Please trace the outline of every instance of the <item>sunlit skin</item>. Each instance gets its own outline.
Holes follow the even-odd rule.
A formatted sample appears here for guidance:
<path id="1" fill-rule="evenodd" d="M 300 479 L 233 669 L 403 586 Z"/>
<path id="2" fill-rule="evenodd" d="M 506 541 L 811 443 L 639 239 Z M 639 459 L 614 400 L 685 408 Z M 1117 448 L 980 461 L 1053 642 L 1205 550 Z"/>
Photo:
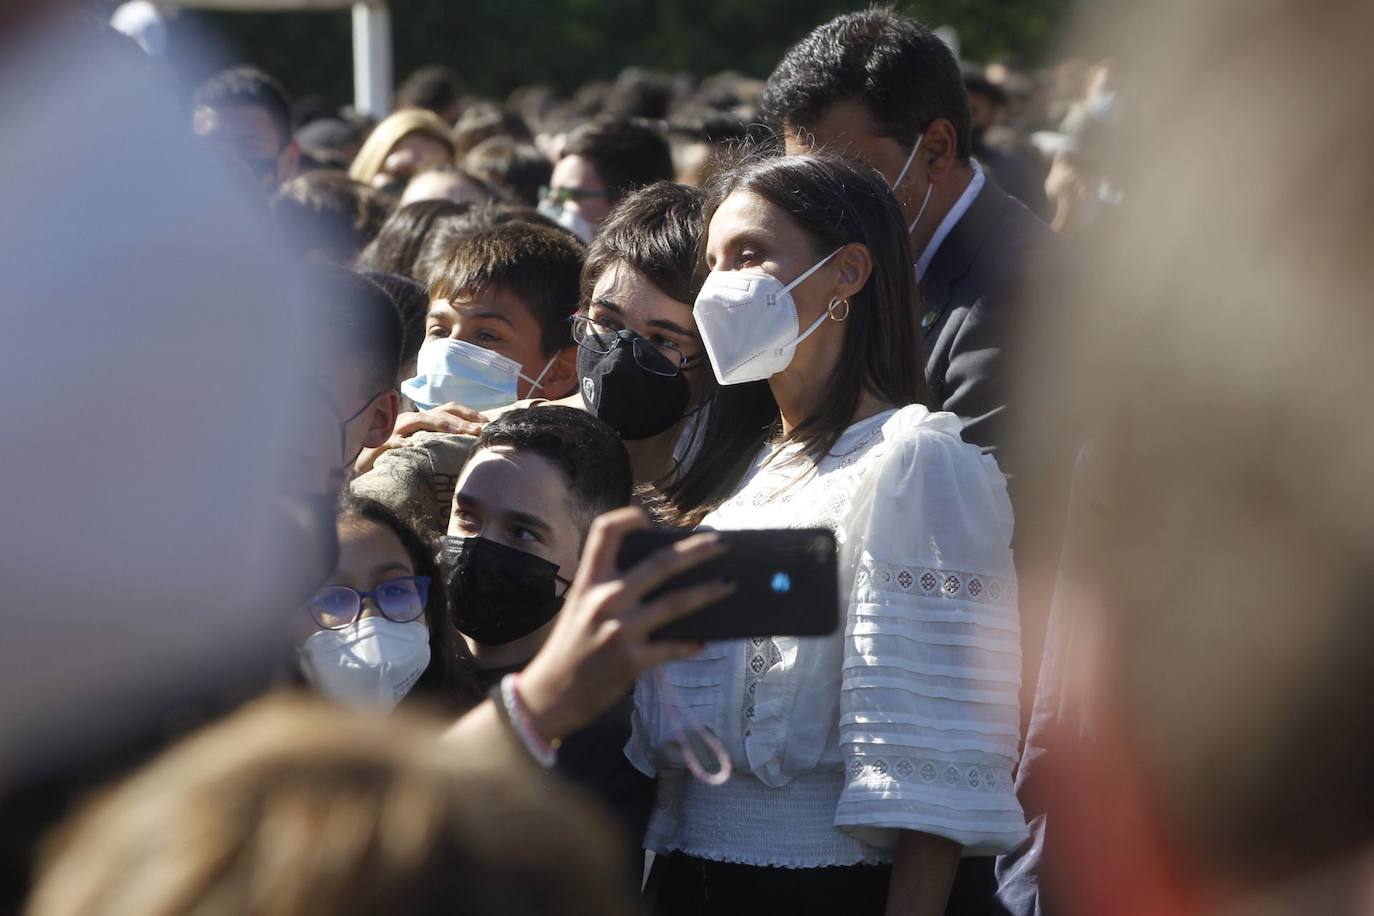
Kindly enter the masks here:
<path id="1" fill-rule="evenodd" d="M 456 537 L 482 537 L 557 564 L 559 576 L 571 581 L 575 573 L 581 550 L 582 534 L 573 516 L 568 494 L 568 480 L 556 465 L 537 454 L 498 446 L 475 453 L 465 466 L 456 487 L 447 534 Z M 520 664 L 531 659 L 543 643 L 555 621 L 551 621 L 530 634 L 503 645 L 484 646 L 464 634 L 463 638 L 479 668 L 495 668 Z"/>
<path id="2" fill-rule="evenodd" d="M 929 203 L 911 234 L 912 249 L 919 253 L 929 242 L 944 217 L 955 204 L 972 179 L 971 164 L 959 162 L 956 157 L 957 139 L 950 121 L 938 119 L 927 126 L 920 143 L 920 147 L 900 185 L 893 190 L 908 225 L 918 216 L 928 187 L 932 189 Z M 858 100 L 844 100 L 827 107 L 813 120 L 803 125 L 785 123 L 785 150 L 790 155 L 813 150 L 826 150 L 854 157 L 866 163 L 882 174 L 887 184 L 892 187 L 912 151 L 911 146 L 881 134 L 866 104 Z"/>
<path id="3" fill-rule="evenodd" d="M 452 164 L 454 157 L 452 147 L 437 138 L 420 131 L 413 131 L 400 139 L 392 148 L 384 160 L 381 168 L 372 181 L 373 187 L 384 187 L 397 183 L 403 184 L 415 175 L 438 166 Z"/>
<path id="4" fill-rule="evenodd" d="M 555 166 L 550 181 L 551 190 L 569 189 L 598 195 L 570 201 L 569 207 L 583 216 L 594 228 L 604 222 L 612 210 L 611 203 L 605 195 L 606 188 L 595 167 L 590 161 L 578 154 L 561 157 Z"/>
<path id="5" fill-rule="evenodd" d="M 387 527 L 365 519 L 349 517 L 341 520 L 338 528 L 339 548 L 338 563 L 324 585 L 342 585 L 366 592 L 389 580 L 416 575 L 413 563 L 401 540 Z M 297 642 L 302 642 L 320 628 L 307 611 L 301 610 L 296 623 Z M 363 600 L 360 618 L 383 616 L 370 596 Z M 423 613 L 418 619 L 422 624 L 427 620 Z"/>
<path id="6" fill-rule="evenodd" d="M 193 115 L 193 132 L 213 144 L 223 153 L 244 164 L 265 191 L 272 191 L 294 173 L 298 152 L 289 137 L 284 137 L 269 112 L 259 105 L 232 105 L 221 108 L 200 108 Z"/>
<path id="7" fill-rule="evenodd" d="M 544 373 L 538 390 L 522 378 L 517 380 L 517 398 L 558 398 L 569 394 L 576 386 L 575 351 L 569 334 L 567 346 L 551 357 L 544 354 L 541 345 L 541 328 L 532 311 L 520 296 L 502 287 L 494 286 L 474 292 L 456 294 L 452 298 L 432 300 L 426 320 L 425 340 L 444 339 L 461 340 L 498 353 L 520 364 L 522 374 L 532 381 Z"/>

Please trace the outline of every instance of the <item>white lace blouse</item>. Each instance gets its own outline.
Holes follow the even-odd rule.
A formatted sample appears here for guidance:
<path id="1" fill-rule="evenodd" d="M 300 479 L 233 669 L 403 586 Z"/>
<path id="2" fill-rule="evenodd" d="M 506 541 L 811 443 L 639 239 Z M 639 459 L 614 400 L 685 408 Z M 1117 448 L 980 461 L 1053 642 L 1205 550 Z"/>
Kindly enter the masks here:
<path id="1" fill-rule="evenodd" d="M 1011 774 L 1019 743 L 1020 642 L 1011 551 L 1012 515 L 1003 478 L 993 458 L 962 442 L 958 417 L 912 405 L 853 424 L 818 467 L 801 458 L 796 448 L 764 449 L 737 493 L 704 520 L 704 527 L 721 529 L 831 526 L 840 544 L 841 598 L 847 608 L 840 630 L 828 637 L 760 639 L 711 643 L 695 657 L 665 665 L 666 695 L 650 673 L 636 684 L 634 730 L 625 752 L 638 769 L 659 779 L 658 797 L 645 845 L 658 852 L 677 850 L 713 860 L 794 868 L 887 861 L 901 828 L 939 835 L 963 844 L 967 855 L 1007 851 L 1026 835 L 1024 817 L 1013 794 Z M 711 786 L 689 777 L 667 713 L 677 705 L 719 736 L 732 760 L 734 775 L 722 786 Z"/>

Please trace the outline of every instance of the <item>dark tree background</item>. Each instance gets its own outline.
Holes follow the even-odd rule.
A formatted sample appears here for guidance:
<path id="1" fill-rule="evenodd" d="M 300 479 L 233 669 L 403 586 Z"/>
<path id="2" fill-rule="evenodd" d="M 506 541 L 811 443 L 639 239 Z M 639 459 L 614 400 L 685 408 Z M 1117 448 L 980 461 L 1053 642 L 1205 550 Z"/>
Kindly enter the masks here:
<path id="1" fill-rule="evenodd" d="M 787 47 L 817 24 L 841 12 L 865 7 L 862 0 L 463 0 L 391 0 L 396 81 L 421 64 L 438 61 L 457 67 L 473 93 L 498 98 L 522 84 L 548 83 L 567 95 L 584 82 L 611 78 L 626 66 L 635 65 L 702 75 L 729 69 L 765 78 Z M 351 21 L 347 11 L 327 13 L 279 14 L 185 12 L 181 21 L 198 23 L 221 40 L 225 59 L 216 63 L 250 61 L 282 78 L 294 95 L 317 94 L 338 105 L 352 98 Z M 1008 55 L 1034 62 L 1052 50 L 1073 4 L 1072 0 L 920 0 L 899 6 L 933 27 L 949 23 L 958 29 L 964 57 L 985 61 Z"/>

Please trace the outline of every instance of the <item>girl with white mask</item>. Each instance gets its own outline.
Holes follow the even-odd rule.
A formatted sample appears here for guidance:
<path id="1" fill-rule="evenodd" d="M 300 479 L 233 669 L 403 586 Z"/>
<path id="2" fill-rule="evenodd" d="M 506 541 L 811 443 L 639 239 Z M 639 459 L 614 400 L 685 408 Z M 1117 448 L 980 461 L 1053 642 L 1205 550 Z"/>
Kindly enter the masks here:
<path id="1" fill-rule="evenodd" d="M 701 469 L 726 478 L 701 526 L 720 530 L 826 526 L 836 531 L 840 547 L 842 625 L 831 636 L 805 639 L 777 637 L 715 643 L 639 682 L 629 757 L 642 771 L 658 776 L 660 799 L 646 842 L 658 859 L 658 913 L 707 912 L 703 887 L 739 900 L 768 900 L 777 911 L 942 914 L 960 853 L 991 855 L 1012 848 L 1026 833 L 1010 777 L 1018 754 L 1020 653 L 1010 541 L 1013 516 L 997 461 L 962 441 L 957 416 L 929 412 L 916 322 L 920 309 L 906 221 L 881 175 L 858 163 L 826 155 L 806 154 L 746 162 L 719 176 L 706 205 L 705 278 L 693 312 L 716 379 L 724 387 L 765 382 L 776 406 L 771 425 L 757 433 L 742 471 L 722 473 L 729 460 Z M 694 727 L 711 731 L 729 765 L 706 771 L 731 774 L 718 786 L 691 777 L 697 751 L 682 742 L 682 696 L 689 696 Z"/>
<path id="2" fill-rule="evenodd" d="M 299 612 L 297 657 L 301 674 L 314 689 L 331 700 L 367 711 L 388 712 L 408 696 L 423 699 L 440 708 L 460 709 L 481 698 L 469 671 L 458 660 L 456 640 L 430 549 L 412 527 L 376 501 L 350 499 L 340 511 L 338 522 L 339 556 L 335 570 Z"/>

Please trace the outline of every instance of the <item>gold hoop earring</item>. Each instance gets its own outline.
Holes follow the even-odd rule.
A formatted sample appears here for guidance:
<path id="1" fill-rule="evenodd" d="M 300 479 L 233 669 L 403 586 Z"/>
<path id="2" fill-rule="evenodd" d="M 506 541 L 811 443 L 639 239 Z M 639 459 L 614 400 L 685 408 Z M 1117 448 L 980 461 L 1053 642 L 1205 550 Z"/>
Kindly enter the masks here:
<path id="1" fill-rule="evenodd" d="M 827 308 L 827 312 L 831 320 L 838 322 L 843 322 L 848 318 L 851 310 L 850 304 L 847 299 L 832 299 Z M 843 305 L 843 315 L 836 315 L 836 305 Z"/>

